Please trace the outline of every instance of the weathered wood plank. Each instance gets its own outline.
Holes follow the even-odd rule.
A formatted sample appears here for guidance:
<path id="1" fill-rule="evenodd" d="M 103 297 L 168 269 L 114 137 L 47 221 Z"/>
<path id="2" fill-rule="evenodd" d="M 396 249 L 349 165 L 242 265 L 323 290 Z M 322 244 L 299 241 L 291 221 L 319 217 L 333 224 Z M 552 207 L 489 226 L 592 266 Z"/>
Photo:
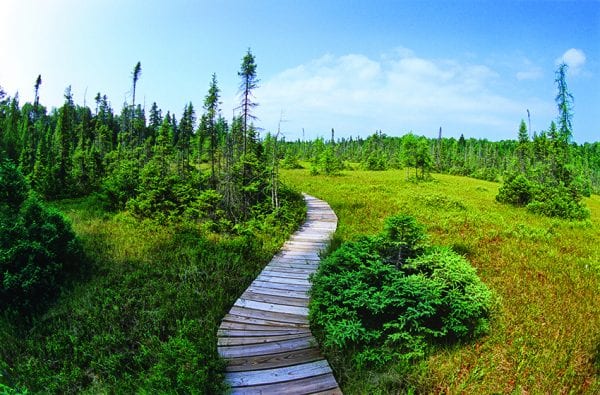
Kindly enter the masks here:
<path id="1" fill-rule="evenodd" d="M 307 320 L 304 322 L 290 322 L 274 320 L 265 318 L 261 318 L 249 316 L 242 316 L 229 313 L 225 316 L 223 321 L 228 322 L 242 324 L 250 324 L 270 326 L 276 326 L 281 327 L 304 328 L 309 326 Z"/>
<path id="2" fill-rule="evenodd" d="M 243 337 L 266 336 L 274 336 L 297 335 L 302 335 L 300 334 L 308 335 L 312 332 L 307 328 L 303 329 L 293 329 L 289 328 L 285 329 L 278 329 L 275 327 L 262 326 L 262 328 L 258 329 L 254 325 L 255 329 L 250 329 L 248 325 L 245 329 L 224 329 L 226 328 L 219 329 L 217 335 L 220 337 Z"/>
<path id="3" fill-rule="evenodd" d="M 235 302 L 234 306 L 277 313 L 286 313 L 303 316 L 308 316 L 308 307 L 294 306 L 263 302 L 240 298 Z"/>
<path id="4" fill-rule="evenodd" d="M 229 321 L 223 321 L 221 325 L 219 330 L 234 330 L 247 331 L 251 333 L 255 331 L 266 331 L 270 330 L 282 332 L 286 331 L 291 334 L 292 333 L 298 333 L 294 331 L 307 331 L 309 330 L 307 326 L 297 325 L 271 325 L 267 323 L 252 323 Z"/>
<path id="5" fill-rule="evenodd" d="M 232 388 L 231 395 L 281 395 L 324 394 L 341 394 L 336 382 L 332 375 L 326 375 L 316 376 L 303 379 L 286 382 L 265 385 L 246 387 L 238 387 Z"/>
<path id="6" fill-rule="evenodd" d="M 225 358 L 247 357 L 252 356 L 264 355 L 314 347 L 316 346 L 316 341 L 312 335 L 288 340 L 276 341 L 258 344 L 252 344 L 241 346 L 218 346 L 217 348 L 220 355 Z"/>
<path id="7" fill-rule="evenodd" d="M 218 340 L 218 346 L 235 346 L 257 344 L 261 344 L 275 342 L 280 342 L 284 340 L 289 340 L 302 338 L 307 336 L 306 332 L 301 334 L 283 335 L 272 335 L 259 336 L 237 337 L 220 337 Z"/>
<path id="8" fill-rule="evenodd" d="M 256 280 L 269 282 L 274 283 L 310 286 L 310 282 L 306 279 L 290 278 L 291 277 L 273 276 L 268 274 L 260 273 Z"/>
<path id="9" fill-rule="evenodd" d="M 247 308 L 242 308 L 234 305 L 230 310 L 230 314 L 233 314 L 238 316 L 251 318 L 262 319 L 271 321 L 276 322 L 293 323 L 302 324 L 308 324 L 308 320 L 306 316 L 302 315 L 285 313 L 264 311 Z"/>
<path id="10" fill-rule="evenodd" d="M 285 284 L 266 281 L 254 280 L 253 285 L 260 287 L 267 288 L 287 290 L 304 292 L 308 292 L 310 285 L 303 285 Z"/>
<path id="11" fill-rule="evenodd" d="M 270 266 L 266 266 L 261 273 L 262 274 L 277 277 L 283 277 L 301 279 L 309 279 L 310 274 L 314 273 L 314 270 L 306 269 L 301 269 L 285 268 Z"/>
<path id="12" fill-rule="evenodd" d="M 228 364 L 226 371 L 232 372 L 239 371 L 247 371 L 297 365 L 318 360 L 322 360 L 324 358 L 316 347 L 312 347 L 305 349 L 288 351 L 288 352 L 248 357 L 232 358 L 228 360 Z"/>
<path id="13" fill-rule="evenodd" d="M 252 284 L 247 290 L 255 293 L 259 293 L 269 295 L 273 295 L 287 297 L 302 299 L 308 300 L 309 296 L 306 291 L 295 291 L 283 289 L 276 289 L 272 288 L 262 287 Z"/>
<path id="14" fill-rule="evenodd" d="M 274 303 L 282 305 L 304 307 L 308 307 L 308 299 L 304 298 L 299 298 L 280 296 L 258 293 L 247 290 L 241 297 L 247 300 L 250 300 L 262 302 Z"/>
<path id="15" fill-rule="evenodd" d="M 277 368 L 248 372 L 236 372 L 226 373 L 226 381 L 233 387 L 252 386 L 283 382 L 331 373 L 331 369 L 326 360 L 321 360 L 288 367 Z"/>

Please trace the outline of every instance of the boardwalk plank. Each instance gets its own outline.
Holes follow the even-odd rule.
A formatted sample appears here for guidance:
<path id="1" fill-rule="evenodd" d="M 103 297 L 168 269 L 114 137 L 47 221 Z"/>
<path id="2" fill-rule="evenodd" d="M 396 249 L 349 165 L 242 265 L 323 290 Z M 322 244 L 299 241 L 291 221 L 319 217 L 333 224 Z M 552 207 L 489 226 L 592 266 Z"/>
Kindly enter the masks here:
<path id="1" fill-rule="evenodd" d="M 234 395 L 281 395 L 324 394 L 341 394 L 336 382 L 331 374 L 325 374 L 327 375 L 315 376 L 303 379 L 266 385 L 246 387 L 239 387 L 233 388 L 231 394 Z"/>
<path id="2" fill-rule="evenodd" d="M 286 340 L 290 340 L 302 338 L 307 336 L 307 333 L 302 333 L 298 334 L 279 335 L 275 336 L 271 334 L 270 335 L 260 336 L 234 337 L 220 337 L 218 340 L 218 346 L 235 346 L 255 344 L 261 344 L 273 342 L 280 342 Z"/>
<path id="3" fill-rule="evenodd" d="M 260 318 L 248 316 L 243 316 L 235 315 L 230 313 L 225 316 L 224 321 L 227 322 L 242 324 L 251 324 L 269 326 L 291 328 L 304 328 L 309 326 L 307 321 L 298 323 L 273 320 L 264 318 Z"/>
<path id="4" fill-rule="evenodd" d="M 294 291 L 283 289 L 277 289 L 258 286 L 252 284 L 247 290 L 252 292 L 264 294 L 295 298 L 308 300 L 309 296 L 306 291 Z"/>
<path id="5" fill-rule="evenodd" d="M 254 301 L 274 303 L 283 305 L 303 307 L 308 307 L 308 299 L 304 298 L 299 298 L 280 296 L 266 294 L 253 292 L 247 290 L 241 297 L 245 299 Z"/>
<path id="6" fill-rule="evenodd" d="M 231 329 L 223 328 L 218 330 L 218 336 L 223 338 L 236 337 L 272 336 L 301 335 L 308 335 L 312 332 L 307 328 L 303 329 L 293 329 L 289 328 L 283 329 L 279 329 L 275 327 L 259 326 L 262 328 L 255 328 L 258 326 L 252 326 L 248 325 L 245 329 Z"/>
<path id="7" fill-rule="evenodd" d="M 271 312 L 278 313 L 286 313 L 303 316 L 308 316 L 308 307 L 304 307 L 285 305 L 250 300 L 243 298 L 239 298 L 234 305 L 240 307 L 258 310 Z"/>
<path id="8" fill-rule="evenodd" d="M 316 341 L 312 335 L 288 340 L 275 341 L 266 343 L 245 345 L 243 346 L 218 346 L 219 353 L 225 358 L 245 357 L 263 355 L 278 353 L 282 352 L 315 347 Z"/>
<path id="9" fill-rule="evenodd" d="M 286 367 L 261 370 L 249 372 L 232 372 L 226 374 L 226 381 L 233 387 L 238 387 L 260 385 L 283 382 L 331 373 L 331 369 L 326 360 L 322 360 Z"/>
<path id="10" fill-rule="evenodd" d="M 260 369 L 266 369 L 296 365 L 316 361 L 324 358 L 316 347 L 312 347 L 305 349 L 288 351 L 288 352 L 248 357 L 232 358 L 228 360 L 228 364 L 226 371 L 230 372 L 241 371 L 250 371 Z"/>
<path id="11" fill-rule="evenodd" d="M 230 314 L 234 314 L 238 316 L 259 319 L 269 320 L 275 322 L 291 323 L 302 324 L 308 324 L 308 320 L 307 317 L 302 315 L 267 311 L 239 307 L 234 305 L 230 310 Z"/>

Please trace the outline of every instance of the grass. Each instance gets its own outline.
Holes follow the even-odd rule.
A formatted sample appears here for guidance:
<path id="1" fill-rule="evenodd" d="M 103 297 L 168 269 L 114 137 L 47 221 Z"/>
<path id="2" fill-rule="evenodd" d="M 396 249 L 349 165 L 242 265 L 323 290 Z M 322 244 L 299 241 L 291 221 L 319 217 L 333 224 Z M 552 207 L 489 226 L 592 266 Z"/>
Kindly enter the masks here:
<path id="1" fill-rule="evenodd" d="M 93 198 L 60 201 L 55 203 L 71 220 L 75 231 L 81 239 L 90 264 L 89 271 L 65 287 L 56 301 L 42 314 L 21 320 L 0 315 L 0 382 L 42 393 L 219 393 L 223 388 L 222 363 L 218 356 L 216 333 L 222 317 L 295 228 L 303 214 L 303 206 L 298 205 L 288 217 L 280 220 L 256 221 L 246 236 L 206 234 L 193 224 L 162 226 L 153 222 L 136 220 L 126 213 L 115 214 L 104 212 Z M 8 378 L 2 381 L 3 369 L 8 373 Z"/>
<path id="2" fill-rule="evenodd" d="M 449 245 L 469 259 L 482 279 L 499 297 L 490 335 L 472 343 L 444 348 L 429 357 L 408 376 L 399 374 L 393 365 L 381 372 L 358 371 L 342 359 L 332 359 L 333 367 L 345 393 L 394 393 L 407 382 L 419 392 L 468 393 L 600 393 L 600 245 L 600 197 L 595 195 L 585 201 L 591 212 L 591 220 L 584 222 L 572 222 L 539 216 L 522 209 L 497 203 L 494 199 L 500 184 L 456 176 L 434 175 L 434 181 L 416 184 L 408 181 L 404 170 L 382 172 L 352 171 L 336 177 L 310 176 L 307 170 L 283 170 L 282 178 L 293 187 L 328 201 L 340 219 L 335 242 L 351 240 L 362 234 L 374 234 L 382 230 L 384 218 L 401 212 L 412 215 L 425 225 L 435 244 Z"/>

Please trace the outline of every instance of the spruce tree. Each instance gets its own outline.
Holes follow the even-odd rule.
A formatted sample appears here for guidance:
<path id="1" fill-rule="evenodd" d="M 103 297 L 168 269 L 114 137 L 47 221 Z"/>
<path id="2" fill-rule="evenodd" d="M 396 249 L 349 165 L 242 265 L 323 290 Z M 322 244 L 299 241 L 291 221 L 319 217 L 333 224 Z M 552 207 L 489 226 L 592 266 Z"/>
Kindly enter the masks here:
<path id="1" fill-rule="evenodd" d="M 240 105 L 242 121 L 243 141 L 243 153 L 247 154 L 248 137 L 249 123 L 256 118 L 251 111 L 257 106 L 257 103 L 253 101 L 253 90 L 257 88 L 259 80 L 257 78 L 257 67 L 254 56 L 249 48 L 242 61 L 241 67 L 238 74 L 241 78 L 240 88 L 241 100 L 241 105 Z"/>
<path id="2" fill-rule="evenodd" d="M 205 117 L 205 123 L 206 135 L 209 141 L 209 154 L 211 166 L 211 172 L 210 183 L 212 189 L 216 189 L 216 172 L 215 168 L 216 162 L 216 156 L 218 144 L 217 119 L 218 114 L 219 96 L 220 91 L 217 84 L 216 74 L 213 74 L 209 87 L 209 89 L 204 101 Z"/>

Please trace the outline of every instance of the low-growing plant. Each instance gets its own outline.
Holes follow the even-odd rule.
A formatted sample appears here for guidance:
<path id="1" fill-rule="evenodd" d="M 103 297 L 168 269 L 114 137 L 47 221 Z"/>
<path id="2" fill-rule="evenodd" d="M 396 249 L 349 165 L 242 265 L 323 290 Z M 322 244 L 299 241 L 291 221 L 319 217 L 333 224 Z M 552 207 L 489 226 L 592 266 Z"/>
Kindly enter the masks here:
<path id="1" fill-rule="evenodd" d="M 409 372 L 413 363 L 426 355 L 437 345 L 472 339 L 487 332 L 492 303 L 492 293 L 477 275 L 475 270 L 465 258 L 446 247 L 430 247 L 422 226 L 411 216 L 399 215 L 387 218 L 383 233 L 377 236 L 365 237 L 344 244 L 321 262 L 320 268 L 312 279 L 310 310 L 311 325 L 320 338 L 326 352 L 340 352 L 349 356 L 359 368 L 381 368 L 392 361 Z"/>

